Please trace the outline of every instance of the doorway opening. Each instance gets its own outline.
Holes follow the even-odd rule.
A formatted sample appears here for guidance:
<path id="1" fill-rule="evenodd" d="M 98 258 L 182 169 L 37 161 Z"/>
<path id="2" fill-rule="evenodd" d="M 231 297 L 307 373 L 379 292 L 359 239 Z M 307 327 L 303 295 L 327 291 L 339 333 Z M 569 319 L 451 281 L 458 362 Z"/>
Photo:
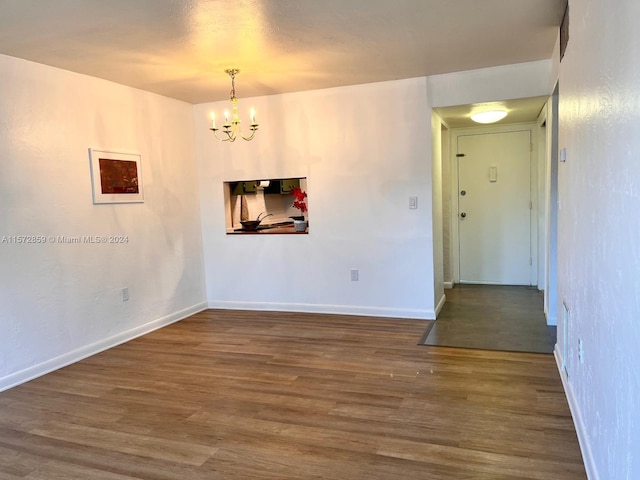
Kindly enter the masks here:
<path id="1" fill-rule="evenodd" d="M 540 118 L 545 111 L 549 96 L 522 100 L 529 109 L 526 116 L 515 117 L 521 122 L 500 123 L 482 127 L 457 124 L 447 112 L 450 107 L 433 109 L 450 128 L 450 178 L 442 180 L 450 185 L 450 216 L 443 215 L 443 222 L 450 222 L 449 250 L 445 250 L 444 262 L 451 265 L 450 271 L 445 268 L 445 287 L 449 281 L 453 289 L 446 292 L 447 301 L 431 331 L 423 340 L 425 344 L 445 344 L 475 348 L 491 348 L 521 351 L 552 351 L 557 332 L 545 319 L 547 268 L 547 218 L 548 153 L 551 148 L 551 135 L 540 136 L 541 130 L 553 122 L 540 123 Z M 506 148 L 505 159 L 520 158 L 517 171 L 509 171 L 509 165 L 494 154 Z M 476 154 L 467 156 L 469 146 L 488 158 L 476 163 Z M 501 143 L 518 143 L 515 155 Z M 516 305 L 520 299 L 532 316 L 528 317 Z M 453 116 L 463 111 L 464 107 L 452 107 Z M 486 301 L 480 313 L 474 305 Z M 490 197 L 488 202 L 478 200 L 484 195 Z M 506 192 L 497 192 L 502 187 Z"/>
<path id="2" fill-rule="evenodd" d="M 458 242 L 458 284 L 532 285 L 537 282 L 533 265 L 532 232 L 537 225 L 532 225 L 532 184 L 531 177 L 532 133 L 531 125 L 490 131 L 464 131 L 456 134 L 456 164 L 458 183 L 457 193 L 458 211 L 457 220 Z"/>

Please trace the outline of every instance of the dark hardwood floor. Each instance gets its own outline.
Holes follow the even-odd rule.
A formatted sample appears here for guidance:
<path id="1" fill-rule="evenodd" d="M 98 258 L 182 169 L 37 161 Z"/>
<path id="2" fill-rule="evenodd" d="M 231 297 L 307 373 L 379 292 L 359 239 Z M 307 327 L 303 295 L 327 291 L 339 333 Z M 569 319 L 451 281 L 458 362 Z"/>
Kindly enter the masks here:
<path id="1" fill-rule="evenodd" d="M 267 312 L 235 312 L 210 310 L 0 394 L 0 480 L 96 479 L 101 480 L 323 479 L 582 480 L 586 478 L 574 429 L 553 356 L 420 346 L 415 344 L 426 326 L 425 321 Z"/>
<path id="2" fill-rule="evenodd" d="M 432 345 L 510 351 L 516 351 L 536 353 L 552 353 L 556 342 L 556 326 L 547 326 L 543 308 L 543 294 L 534 287 L 485 285 L 456 285 L 453 289 L 444 291 L 448 300 L 422 343 Z"/>

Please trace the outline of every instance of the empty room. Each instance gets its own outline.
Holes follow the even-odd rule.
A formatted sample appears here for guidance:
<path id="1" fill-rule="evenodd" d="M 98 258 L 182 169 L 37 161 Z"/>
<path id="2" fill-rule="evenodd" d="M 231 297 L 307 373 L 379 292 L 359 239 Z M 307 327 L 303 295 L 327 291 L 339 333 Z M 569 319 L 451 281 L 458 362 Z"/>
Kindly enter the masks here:
<path id="1" fill-rule="evenodd" d="M 632 480 L 640 478 L 639 360 L 640 180 L 639 4 L 631 0 L 489 0 L 258 0 L 8 1 L 0 5 L 0 479 L 503 479 Z M 497 114 L 488 124 L 475 114 Z"/>

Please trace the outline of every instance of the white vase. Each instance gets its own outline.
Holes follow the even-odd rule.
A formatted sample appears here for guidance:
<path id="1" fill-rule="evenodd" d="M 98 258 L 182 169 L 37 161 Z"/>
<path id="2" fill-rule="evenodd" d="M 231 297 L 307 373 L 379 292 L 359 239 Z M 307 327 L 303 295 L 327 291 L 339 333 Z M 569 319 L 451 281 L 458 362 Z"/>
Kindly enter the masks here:
<path id="1" fill-rule="evenodd" d="M 294 220 L 294 228 L 296 232 L 303 232 L 306 230 L 307 226 L 307 222 L 304 220 Z"/>

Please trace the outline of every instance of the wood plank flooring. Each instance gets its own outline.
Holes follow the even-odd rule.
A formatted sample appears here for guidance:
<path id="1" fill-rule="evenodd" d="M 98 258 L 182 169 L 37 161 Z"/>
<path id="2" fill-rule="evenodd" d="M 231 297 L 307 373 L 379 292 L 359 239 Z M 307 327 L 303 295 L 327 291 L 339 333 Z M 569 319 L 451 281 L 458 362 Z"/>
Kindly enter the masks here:
<path id="1" fill-rule="evenodd" d="M 535 353 L 552 353 L 556 342 L 556 327 L 546 325 L 543 307 L 543 294 L 534 287 L 486 285 L 456 285 L 453 289 L 445 291 L 447 301 L 423 343 L 432 345 L 495 350 L 528 352 Z"/>
<path id="2" fill-rule="evenodd" d="M 416 345 L 427 322 L 350 316 L 210 310 L 0 394 L 0 480 L 87 480 L 337 479 L 574 480 L 586 478 L 574 429 L 553 356 L 420 346 Z"/>

